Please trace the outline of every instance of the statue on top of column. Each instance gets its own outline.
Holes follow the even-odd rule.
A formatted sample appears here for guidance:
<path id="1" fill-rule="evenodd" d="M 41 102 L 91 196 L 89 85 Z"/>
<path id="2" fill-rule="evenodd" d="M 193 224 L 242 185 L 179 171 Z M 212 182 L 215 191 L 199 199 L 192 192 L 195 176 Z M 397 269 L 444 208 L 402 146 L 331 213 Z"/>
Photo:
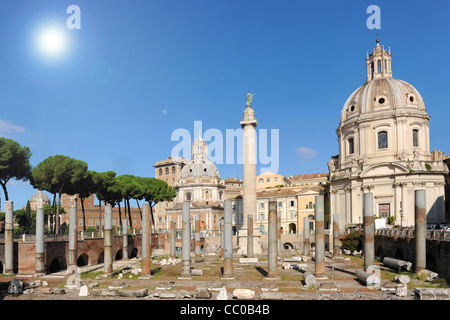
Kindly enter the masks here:
<path id="1" fill-rule="evenodd" d="M 256 94 L 251 94 L 250 91 L 247 93 L 246 100 L 246 106 L 251 106 L 251 104 L 253 97 Z"/>

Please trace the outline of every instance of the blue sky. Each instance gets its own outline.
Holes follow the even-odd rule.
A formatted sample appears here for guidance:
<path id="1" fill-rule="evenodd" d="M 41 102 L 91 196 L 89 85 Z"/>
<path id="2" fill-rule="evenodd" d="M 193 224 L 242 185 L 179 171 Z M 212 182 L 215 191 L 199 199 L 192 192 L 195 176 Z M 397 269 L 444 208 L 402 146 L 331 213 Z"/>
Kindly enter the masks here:
<path id="1" fill-rule="evenodd" d="M 225 129 L 239 129 L 247 91 L 256 92 L 252 104 L 258 120 L 258 129 L 279 129 L 279 173 L 287 176 L 306 173 L 327 172 L 328 159 L 339 152 L 336 131 L 343 105 L 349 95 L 366 81 L 365 61 L 366 51 L 372 52 L 378 33 L 383 46 L 391 46 L 393 77 L 412 83 L 423 96 L 430 119 L 431 149 L 437 148 L 448 154 L 450 147 L 445 130 L 448 125 L 450 54 L 450 1 L 372 1 L 358 0 L 336 1 L 213 0 L 169 1 L 134 0 L 46 1 L 5 0 L 0 3 L 0 36 L 2 40 L 0 82 L 0 135 L 13 139 L 32 150 L 31 164 L 35 166 L 50 155 L 61 154 L 85 161 L 91 170 L 102 171 L 113 170 L 119 175 L 155 176 L 154 162 L 167 158 L 177 142 L 171 141 L 172 132 L 180 128 L 187 129 L 195 136 L 194 121 L 202 121 L 202 131 L 213 128 L 225 133 Z M 67 38 L 66 51 L 56 58 L 50 59 L 39 52 L 36 42 L 40 28 L 49 22 L 62 28 Z M 21 208 L 36 191 L 25 182 L 10 181 L 8 191 L 17 208 Z M 81 30 L 66 29 L 67 6 L 75 4 L 81 9 Z M 369 30 L 366 25 L 368 6 L 375 4 L 381 8 L 381 29 Z M 218 168 L 222 177 L 242 177 L 242 166 L 237 164 L 220 164 Z M 1 201 L 4 209 L 4 197 L 2 192 Z"/>

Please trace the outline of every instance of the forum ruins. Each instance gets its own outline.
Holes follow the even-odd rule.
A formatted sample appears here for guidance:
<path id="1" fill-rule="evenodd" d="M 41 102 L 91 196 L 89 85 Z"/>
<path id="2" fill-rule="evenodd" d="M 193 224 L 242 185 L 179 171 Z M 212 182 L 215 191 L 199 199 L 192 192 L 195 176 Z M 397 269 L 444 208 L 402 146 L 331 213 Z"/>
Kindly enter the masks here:
<path id="1" fill-rule="evenodd" d="M 14 239 L 13 201 L 6 201 L 4 231 L 0 243 L 0 292 L 2 299 L 123 299 L 312 300 L 400 299 L 450 300 L 450 289 L 424 285 L 440 277 L 449 283 L 450 277 L 446 263 L 450 257 L 450 239 L 445 230 L 431 233 L 426 225 L 448 223 L 446 196 L 448 176 L 447 158 L 439 151 L 430 152 L 429 119 L 422 97 L 410 83 L 392 78 L 391 55 L 378 41 L 374 50 L 366 59 L 367 82 L 350 95 L 342 110 L 338 130 L 339 154 L 331 157 L 328 173 L 317 176 L 319 183 L 302 186 L 285 183 L 295 181 L 296 176 L 287 178 L 272 172 L 256 175 L 256 128 L 258 124 L 252 104 L 253 96 L 249 91 L 241 120 L 243 180 L 229 179 L 222 180 L 216 167 L 208 156 L 208 146 L 200 134 L 192 146 L 192 160 L 172 156 L 154 165 L 157 178 L 164 178 L 177 192 L 176 198 L 155 208 L 156 220 L 152 223 L 150 205 L 142 206 L 142 220 L 132 221 L 122 218 L 122 228 L 117 231 L 114 208 L 106 204 L 94 210 L 104 215 L 96 233 L 79 232 L 79 198 L 66 195 L 67 214 L 64 222 L 69 234 L 44 235 L 44 205 L 50 200 L 40 191 L 31 200 L 36 213 L 36 234 Z M 354 230 L 361 230 L 362 251 L 343 249 L 343 240 Z M 399 272 L 406 266 L 408 274 Z M 263 188 L 269 181 L 274 184 Z M 126 228 L 138 225 L 143 228 Z"/>

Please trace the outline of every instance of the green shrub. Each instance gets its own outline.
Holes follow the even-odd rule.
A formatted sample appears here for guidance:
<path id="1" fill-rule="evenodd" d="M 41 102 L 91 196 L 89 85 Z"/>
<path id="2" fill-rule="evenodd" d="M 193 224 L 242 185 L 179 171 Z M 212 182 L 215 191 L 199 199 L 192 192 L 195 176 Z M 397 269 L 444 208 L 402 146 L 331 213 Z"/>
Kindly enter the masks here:
<path id="1" fill-rule="evenodd" d="M 354 230 L 356 231 L 353 231 L 349 234 L 343 239 L 341 240 L 342 246 L 342 248 L 347 250 L 354 251 L 360 251 L 362 247 L 362 236 L 360 231 L 358 230 Z"/>

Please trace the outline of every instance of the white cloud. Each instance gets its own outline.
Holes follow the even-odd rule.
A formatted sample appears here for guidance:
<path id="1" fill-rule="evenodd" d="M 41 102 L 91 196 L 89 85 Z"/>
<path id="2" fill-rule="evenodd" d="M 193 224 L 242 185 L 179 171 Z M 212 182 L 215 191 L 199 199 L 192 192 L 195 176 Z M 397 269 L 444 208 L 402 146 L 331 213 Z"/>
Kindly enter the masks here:
<path id="1" fill-rule="evenodd" d="M 316 150 L 306 147 L 298 147 L 300 148 L 296 148 L 295 151 L 297 155 L 297 157 L 301 163 L 308 161 L 317 157 L 318 156 L 318 152 Z"/>
<path id="2" fill-rule="evenodd" d="M 20 133 L 25 132 L 25 128 L 14 124 L 8 121 L 7 121 L 0 119 L 0 133 Z"/>
<path id="3" fill-rule="evenodd" d="M 162 114 L 167 114 L 167 110 L 165 109 L 163 109 L 162 112 Z"/>

